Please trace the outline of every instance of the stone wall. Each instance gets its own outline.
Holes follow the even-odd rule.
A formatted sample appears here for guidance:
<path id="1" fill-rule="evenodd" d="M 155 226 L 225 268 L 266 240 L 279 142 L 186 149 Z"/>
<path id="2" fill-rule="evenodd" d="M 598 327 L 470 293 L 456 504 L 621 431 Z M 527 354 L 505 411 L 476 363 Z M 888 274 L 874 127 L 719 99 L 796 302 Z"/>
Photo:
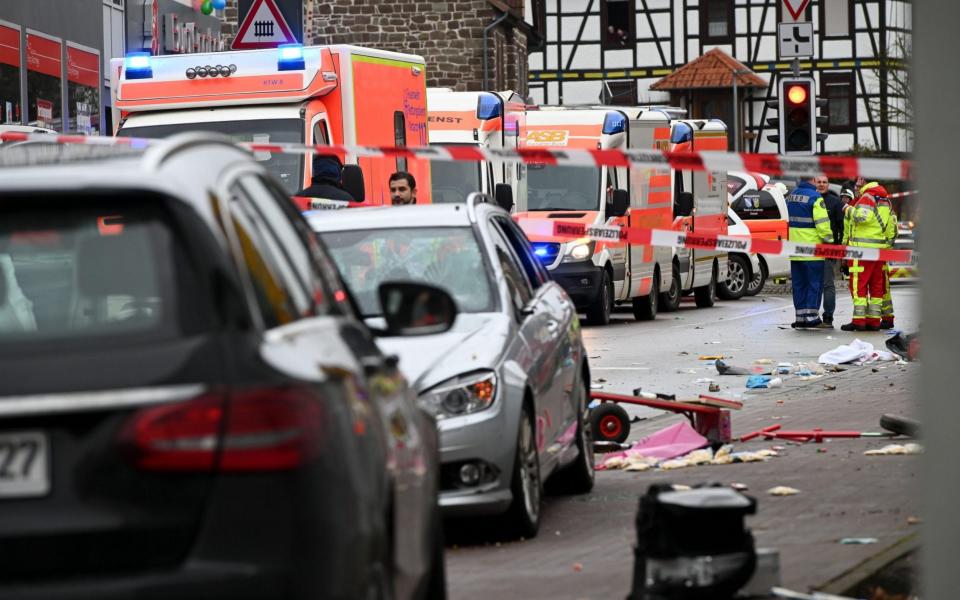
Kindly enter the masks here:
<path id="1" fill-rule="evenodd" d="M 484 89 L 483 44 L 483 29 L 502 13 L 501 8 L 509 8 L 512 17 L 488 33 L 488 88 L 493 90 L 510 89 L 527 95 L 527 39 L 524 31 L 512 25 L 523 15 L 523 0 L 496 1 L 486 0 L 462 0 L 454 2 L 429 2 L 413 0 L 304 0 L 305 44 L 350 44 L 421 55 L 427 60 L 427 85 L 431 87 L 448 87 L 458 90 L 480 90 Z M 231 38 L 235 34 L 237 17 L 236 0 L 227 0 L 224 31 Z"/>

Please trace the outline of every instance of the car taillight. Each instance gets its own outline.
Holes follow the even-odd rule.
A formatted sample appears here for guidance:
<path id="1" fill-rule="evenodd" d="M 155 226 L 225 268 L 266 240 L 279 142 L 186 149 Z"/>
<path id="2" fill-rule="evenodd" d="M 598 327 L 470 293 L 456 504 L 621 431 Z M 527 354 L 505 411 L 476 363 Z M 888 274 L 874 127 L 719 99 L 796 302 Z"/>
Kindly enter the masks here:
<path id="1" fill-rule="evenodd" d="M 235 391 L 228 395 L 206 395 L 187 402 L 144 409 L 134 415 L 121 434 L 122 441 L 131 451 L 134 464 L 141 469 L 169 471 L 208 471 L 216 468 L 227 471 L 256 471 L 292 469 L 315 457 L 321 448 L 322 407 L 316 395 L 305 389 L 292 388 L 264 388 Z"/>

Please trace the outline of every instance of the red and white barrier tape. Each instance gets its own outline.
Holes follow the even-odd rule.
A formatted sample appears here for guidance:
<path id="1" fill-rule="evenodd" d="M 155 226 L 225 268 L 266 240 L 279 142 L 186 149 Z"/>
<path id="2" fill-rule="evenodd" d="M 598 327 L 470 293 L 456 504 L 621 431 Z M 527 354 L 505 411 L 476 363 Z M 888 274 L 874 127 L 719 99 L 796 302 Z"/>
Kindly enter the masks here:
<path id="1" fill-rule="evenodd" d="M 632 228 L 606 225 L 586 225 L 576 222 L 539 219 L 519 218 L 518 223 L 528 236 L 547 237 L 566 239 L 586 238 L 607 242 L 627 242 L 632 244 L 681 248 L 689 248 L 771 255 L 878 261 L 909 262 L 912 254 L 911 250 L 896 250 L 824 244 L 807 244 L 785 241 L 754 239 L 750 237 L 688 233 L 669 230 Z"/>
<path id="2" fill-rule="evenodd" d="M 892 199 L 912 196 L 916 195 L 920 192 L 916 190 L 906 191 L 893 193 L 888 196 L 888 198 Z"/>
<path id="3" fill-rule="evenodd" d="M 821 173 L 835 179 L 853 179 L 859 176 L 869 179 L 888 180 L 905 180 L 911 178 L 912 161 L 832 156 L 788 157 L 776 155 L 720 152 L 675 152 L 636 149 L 628 150 L 559 149 L 541 148 L 495 149 L 472 145 L 459 145 L 416 147 L 324 146 L 277 143 L 239 143 L 251 151 L 284 153 L 353 155 L 360 157 L 398 157 L 443 161 L 486 161 L 574 166 L 611 166 L 653 168 L 669 168 L 698 171 L 743 171 L 760 172 L 774 176 L 812 176 Z M 135 147 L 145 147 L 160 140 L 1 132 L 1 141 L 37 141 L 57 143 L 124 145 Z"/>

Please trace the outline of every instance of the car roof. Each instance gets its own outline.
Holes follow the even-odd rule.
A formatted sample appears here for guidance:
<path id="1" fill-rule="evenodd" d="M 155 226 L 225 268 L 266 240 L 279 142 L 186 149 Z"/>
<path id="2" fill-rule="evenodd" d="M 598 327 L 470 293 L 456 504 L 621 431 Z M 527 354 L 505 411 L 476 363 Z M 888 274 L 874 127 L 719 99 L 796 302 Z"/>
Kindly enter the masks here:
<path id="1" fill-rule="evenodd" d="M 206 133 L 185 133 L 151 143 L 147 148 L 108 142 L 102 138 L 91 144 L 61 144 L 39 140 L 0 146 L 0 193 L 54 193 L 73 194 L 79 199 L 84 192 L 121 192 L 134 190 L 158 193 L 173 197 L 189 204 L 209 222 L 216 220 L 210 200 L 224 180 L 225 173 L 244 163 L 251 170 L 269 176 L 264 168 L 254 161 L 250 152 L 238 146 L 227 137 Z"/>
<path id="2" fill-rule="evenodd" d="M 471 223 L 466 203 L 410 205 L 404 206 L 385 206 L 311 211 L 305 214 L 312 228 L 319 232 L 373 229 L 440 227 L 447 226 L 469 226 Z M 481 204 L 475 207 L 479 212 L 491 209 L 490 205 Z"/>

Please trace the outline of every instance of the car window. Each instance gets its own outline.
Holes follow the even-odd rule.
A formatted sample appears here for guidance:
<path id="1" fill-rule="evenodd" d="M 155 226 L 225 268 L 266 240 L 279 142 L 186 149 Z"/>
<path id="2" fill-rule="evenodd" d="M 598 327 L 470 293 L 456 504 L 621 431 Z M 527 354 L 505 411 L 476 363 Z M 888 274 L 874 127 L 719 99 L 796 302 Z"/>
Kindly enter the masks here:
<path id="1" fill-rule="evenodd" d="M 519 311 L 526 306 L 533 296 L 533 289 L 508 242 L 498 228 L 492 226 L 490 233 L 494 243 L 497 260 L 503 273 L 514 308 Z"/>
<path id="2" fill-rule="evenodd" d="M 310 311 L 310 303 L 305 290 L 296 283 L 291 267 L 286 261 L 265 225 L 240 187 L 235 184 L 231 190 L 230 215 L 238 245 L 236 249 L 238 262 L 247 273 L 253 292 L 256 312 L 260 315 L 264 326 L 269 329 L 290 323 L 298 319 L 302 311 Z"/>
<path id="3" fill-rule="evenodd" d="M 732 204 L 733 209 L 741 219 L 746 220 L 769 219 L 780 219 L 781 215 L 775 199 L 768 191 L 764 190 L 757 191 L 749 190 Z"/>
<path id="4" fill-rule="evenodd" d="M 493 294 L 494 284 L 473 229 L 469 227 L 410 227 L 400 228 L 321 232 L 320 236 L 332 255 L 334 261 L 350 287 L 364 317 L 379 316 L 381 312 L 378 292 L 380 284 L 386 281 L 406 280 L 427 283 L 444 289 L 454 298 L 460 312 L 473 313 L 494 311 L 497 305 Z"/>
<path id="5" fill-rule="evenodd" d="M 249 194 L 249 198 L 258 200 L 250 202 L 269 229 L 275 241 L 292 268 L 299 287 L 306 290 L 308 306 L 304 309 L 304 314 L 317 314 L 326 313 L 328 309 L 329 287 L 325 285 L 315 261 L 316 255 L 322 251 L 308 227 L 294 209 L 289 197 L 258 175 L 248 175 L 240 178 L 240 183 Z"/>
<path id="6" fill-rule="evenodd" d="M 730 175 L 728 173 L 727 182 L 727 191 L 730 195 L 735 197 L 740 190 L 746 185 L 746 181 L 736 176 Z"/>
<path id="7" fill-rule="evenodd" d="M 87 197 L 71 194 L 69 198 L 33 196 L 18 198 L 9 194 L 0 205 L 0 348 L 15 348 L 33 342 L 87 342 L 95 338 L 120 337 L 142 340 L 170 339 L 213 327 L 212 308 L 199 299 L 196 273 L 162 199 L 138 192 L 134 203 L 127 195 Z"/>
<path id="8" fill-rule="evenodd" d="M 539 261 L 534 257 L 529 243 L 524 235 L 510 219 L 502 217 L 494 217 L 492 221 L 498 230 L 509 243 L 517 258 L 533 289 L 538 289 L 548 278 L 544 276 L 543 268 Z"/>

